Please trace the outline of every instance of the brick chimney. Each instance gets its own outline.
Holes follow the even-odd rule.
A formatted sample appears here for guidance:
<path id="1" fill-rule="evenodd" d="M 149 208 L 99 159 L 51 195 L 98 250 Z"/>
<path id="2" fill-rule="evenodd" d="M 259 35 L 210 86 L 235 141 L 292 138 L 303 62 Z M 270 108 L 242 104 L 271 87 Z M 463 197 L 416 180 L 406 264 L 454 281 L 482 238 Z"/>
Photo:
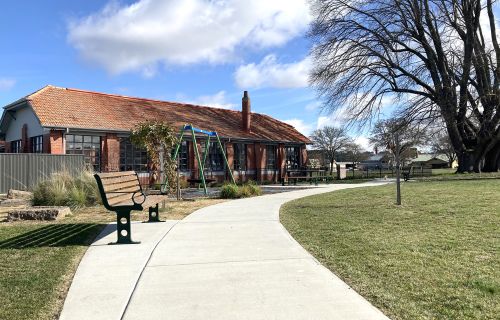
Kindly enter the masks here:
<path id="1" fill-rule="evenodd" d="M 248 95 L 248 91 L 244 91 L 244 94 L 242 100 L 242 129 L 247 132 L 250 132 L 251 126 L 251 106 L 250 99 Z"/>

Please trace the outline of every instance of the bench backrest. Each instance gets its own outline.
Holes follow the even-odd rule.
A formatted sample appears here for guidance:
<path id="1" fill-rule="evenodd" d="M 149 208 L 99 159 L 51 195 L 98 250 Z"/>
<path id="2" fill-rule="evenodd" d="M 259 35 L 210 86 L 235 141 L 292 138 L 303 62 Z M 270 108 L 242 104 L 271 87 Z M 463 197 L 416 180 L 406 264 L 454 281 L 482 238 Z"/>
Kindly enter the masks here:
<path id="1" fill-rule="evenodd" d="M 104 206 L 109 209 L 117 205 L 134 205 L 132 198 L 135 194 L 139 197 L 142 190 L 138 177 L 135 171 L 127 171 L 123 172 L 101 173 L 94 174 L 101 194 L 102 201 Z"/>

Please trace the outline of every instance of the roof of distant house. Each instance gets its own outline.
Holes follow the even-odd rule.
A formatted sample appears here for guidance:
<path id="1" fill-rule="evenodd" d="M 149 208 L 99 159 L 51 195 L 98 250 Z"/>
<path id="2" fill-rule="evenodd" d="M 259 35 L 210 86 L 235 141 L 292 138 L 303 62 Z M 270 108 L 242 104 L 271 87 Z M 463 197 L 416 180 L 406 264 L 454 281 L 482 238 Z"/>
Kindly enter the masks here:
<path id="1" fill-rule="evenodd" d="M 381 153 L 374 154 L 370 156 L 369 157 L 369 158 L 361 162 L 376 162 L 381 161 L 389 155 L 385 152 L 379 152 Z"/>
<path id="2" fill-rule="evenodd" d="M 292 126 L 264 114 L 252 113 L 251 126 L 251 131 L 247 132 L 242 129 L 242 113 L 238 111 L 181 103 L 139 98 L 74 89 L 57 87 L 49 85 L 6 107 L 8 109 L 26 100 L 32 107 L 40 122 L 43 127 L 53 128 L 88 129 L 107 131 L 129 132 L 139 122 L 151 120 L 159 120 L 167 122 L 172 126 L 179 128 L 185 124 L 189 124 L 206 130 L 217 131 L 221 137 L 267 141 L 310 143 L 309 139 L 300 133 Z"/>
<path id="3" fill-rule="evenodd" d="M 419 154 L 417 158 L 410 160 L 413 162 L 426 162 L 431 160 L 436 159 L 446 162 L 448 161 L 446 156 L 442 154 Z"/>

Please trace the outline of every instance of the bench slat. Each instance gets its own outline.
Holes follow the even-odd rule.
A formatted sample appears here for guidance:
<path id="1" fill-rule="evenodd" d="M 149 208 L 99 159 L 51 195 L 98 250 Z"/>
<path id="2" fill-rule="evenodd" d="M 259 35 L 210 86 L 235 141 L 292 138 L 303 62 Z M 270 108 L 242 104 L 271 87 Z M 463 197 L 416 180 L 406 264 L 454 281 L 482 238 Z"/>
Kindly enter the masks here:
<path id="1" fill-rule="evenodd" d="M 142 204 L 143 208 L 146 209 L 150 207 L 154 207 L 157 203 L 162 203 L 160 202 L 168 200 L 168 196 L 164 195 L 150 195 L 146 197 L 146 201 Z"/>
<path id="2" fill-rule="evenodd" d="M 115 196 L 107 196 L 107 200 L 110 206 L 115 206 L 120 203 L 122 203 L 133 204 L 132 195 L 133 194 L 130 193 L 126 194 L 119 194 Z"/>
<path id="3" fill-rule="evenodd" d="M 101 179 L 105 179 L 117 177 L 133 176 L 137 176 L 136 175 L 135 171 L 124 171 L 122 172 L 118 172 L 100 173 L 98 174 Z"/>
<path id="4" fill-rule="evenodd" d="M 103 184 L 103 186 L 109 185 L 122 183 L 132 181 L 136 181 L 138 180 L 136 176 L 126 176 L 122 177 L 116 177 L 108 179 L 101 180 Z"/>
<path id="5" fill-rule="evenodd" d="M 139 182 L 138 182 L 136 178 L 135 181 L 130 181 L 113 184 L 107 184 L 103 185 L 104 189 L 105 192 L 109 192 L 118 191 L 124 189 L 130 188 L 131 187 L 140 188 Z"/>

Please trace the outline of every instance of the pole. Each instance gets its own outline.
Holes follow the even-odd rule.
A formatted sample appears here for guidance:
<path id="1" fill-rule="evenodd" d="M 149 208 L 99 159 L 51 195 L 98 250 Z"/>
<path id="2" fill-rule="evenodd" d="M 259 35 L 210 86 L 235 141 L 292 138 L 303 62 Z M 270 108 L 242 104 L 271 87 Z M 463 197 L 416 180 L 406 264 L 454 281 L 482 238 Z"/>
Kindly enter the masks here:
<path id="1" fill-rule="evenodd" d="M 176 175 L 177 181 L 177 188 L 176 192 L 177 200 L 180 200 L 181 198 L 180 181 L 180 160 L 181 159 L 177 158 L 177 170 Z"/>
<path id="2" fill-rule="evenodd" d="M 399 137 L 398 133 L 395 133 L 394 138 L 395 138 L 396 146 L 396 188 L 397 194 L 396 198 L 397 202 L 397 205 L 401 205 L 401 197 L 400 178 L 400 144 Z"/>
<path id="3" fill-rule="evenodd" d="M 164 170 L 165 166 L 164 157 L 164 147 L 162 144 L 160 147 L 159 157 L 160 167 L 160 178 L 159 176 L 160 184 L 160 192 L 162 188 L 162 184 L 166 183 L 165 182 L 165 174 Z"/>
<path id="4" fill-rule="evenodd" d="M 236 184 L 235 181 L 232 171 L 232 170 L 229 165 L 225 152 L 219 137 L 216 131 L 215 134 L 218 144 L 223 156 L 227 169 L 229 172 L 231 179 L 232 183 L 235 184 Z"/>
<path id="5" fill-rule="evenodd" d="M 206 184 L 203 170 L 203 166 L 201 162 L 200 154 L 199 153 L 197 144 L 196 140 L 196 136 L 193 128 L 191 124 L 191 129 L 193 144 L 194 149 L 196 158 L 198 162 L 200 174 L 200 178 L 201 178 L 204 190 L 204 194 L 207 195 L 208 193 Z"/>

